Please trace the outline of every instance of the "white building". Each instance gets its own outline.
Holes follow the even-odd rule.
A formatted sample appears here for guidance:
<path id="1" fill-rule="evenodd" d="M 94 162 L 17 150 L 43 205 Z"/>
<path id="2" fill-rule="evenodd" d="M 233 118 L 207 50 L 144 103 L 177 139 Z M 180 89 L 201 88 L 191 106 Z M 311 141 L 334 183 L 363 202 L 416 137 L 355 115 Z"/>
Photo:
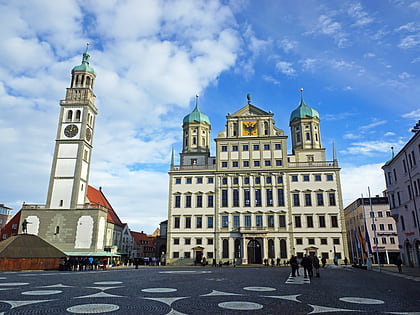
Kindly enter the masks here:
<path id="1" fill-rule="evenodd" d="M 264 258 L 284 261 L 294 254 L 301 256 L 307 254 L 322 256 L 332 261 L 334 254 L 341 258 L 348 257 L 338 160 L 327 161 L 321 141 L 320 121 L 318 112 L 305 104 L 302 97 L 300 104 L 291 114 L 290 123 L 292 142 L 292 154 L 287 153 L 287 137 L 282 130 L 276 127 L 272 111 L 267 112 L 252 105 L 248 94 L 248 104 L 234 113 L 227 116 L 226 129 L 219 133 L 216 139 L 216 156 L 210 156 L 210 119 L 198 108 L 198 101 L 194 110 L 183 119 L 183 150 L 180 156 L 180 165 L 175 165 L 173 158 L 169 175 L 168 233 L 168 263 L 190 264 L 205 257 L 210 261 L 241 264 L 261 263 Z"/>
<path id="2" fill-rule="evenodd" d="M 412 266 L 420 267 L 420 221 L 419 217 L 420 213 L 419 209 L 420 205 L 420 135 L 419 122 L 413 130 L 414 135 L 401 150 L 397 155 L 396 155 L 381 168 L 384 170 L 391 212 L 397 223 L 399 242 L 401 245 L 401 254 L 404 264 Z"/>

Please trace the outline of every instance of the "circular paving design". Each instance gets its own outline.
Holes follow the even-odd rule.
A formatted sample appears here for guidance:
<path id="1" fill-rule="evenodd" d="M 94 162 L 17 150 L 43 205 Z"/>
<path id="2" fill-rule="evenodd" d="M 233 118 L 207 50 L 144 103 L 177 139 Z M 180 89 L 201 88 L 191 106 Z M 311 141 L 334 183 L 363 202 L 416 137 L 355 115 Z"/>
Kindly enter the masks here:
<path id="1" fill-rule="evenodd" d="M 60 290 L 36 290 L 34 291 L 29 291 L 23 292 L 20 294 L 27 295 L 50 295 L 62 293 L 62 291 Z"/>
<path id="2" fill-rule="evenodd" d="M 94 282 L 94 284 L 105 285 L 111 285 L 118 284 L 122 284 L 122 282 L 120 281 L 102 281 L 100 282 Z"/>
<path id="3" fill-rule="evenodd" d="M 267 287 L 245 287 L 242 289 L 249 291 L 255 291 L 264 292 L 273 291 L 277 290 L 275 288 Z"/>
<path id="4" fill-rule="evenodd" d="M 69 312 L 79 314 L 96 314 L 115 311 L 119 309 L 119 306 L 114 304 L 84 304 L 82 305 L 78 305 L 70 307 L 66 309 Z"/>
<path id="5" fill-rule="evenodd" d="M 176 292 L 177 290 L 178 289 L 171 288 L 146 288 L 141 290 L 142 292 L 153 293 L 159 293 Z"/>
<path id="6" fill-rule="evenodd" d="M 375 299 L 364 298 L 356 297 L 343 297 L 338 299 L 341 301 L 350 303 L 361 304 L 384 304 L 384 301 Z"/>
<path id="7" fill-rule="evenodd" d="M 229 302 L 223 302 L 218 304 L 219 307 L 221 308 L 233 310 L 256 310 L 261 309 L 264 307 L 260 304 L 251 302 L 237 301 L 233 301 Z"/>

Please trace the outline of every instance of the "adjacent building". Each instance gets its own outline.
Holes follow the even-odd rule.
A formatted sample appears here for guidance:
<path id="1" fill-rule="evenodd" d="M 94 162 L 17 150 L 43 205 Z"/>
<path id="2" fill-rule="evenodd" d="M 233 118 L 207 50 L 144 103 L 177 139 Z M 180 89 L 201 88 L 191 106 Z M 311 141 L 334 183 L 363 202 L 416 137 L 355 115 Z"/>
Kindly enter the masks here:
<path id="1" fill-rule="evenodd" d="M 0 204 L 0 230 L 5 226 L 10 219 L 11 218 L 11 214 L 12 208 L 7 207 L 3 204 Z"/>
<path id="2" fill-rule="evenodd" d="M 367 247 L 367 243 L 371 244 L 373 262 L 377 263 L 378 256 L 381 264 L 394 264 L 399 254 L 398 234 L 395 220 L 391 215 L 391 211 L 389 207 L 388 198 L 376 196 L 371 198 L 359 198 L 354 201 L 344 209 L 349 250 L 351 261 L 355 263 L 363 262 L 369 253 L 369 249 Z M 366 246 L 362 246 L 365 242 Z"/>
<path id="3" fill-rule="evenodd" d="M 385 177 L 388 197 L 392 215 L 395 219 L 397 223 L 399 243 L 402 245 L 400 250 L 403 262 L 407 265 L 420 267 L 420 190 L 420 121 L 413 129 L 414 135 L 397 154 L 382 167 Z"/>
<path id="4" fill-rule="evenodd" d="M 175 164 L 173 155 L 169 173 L 168 230 L 167 259 L 170 264 L 189 264 L 200 261 L 205 257 L 208 261 L 241 264 L 260 264 L 264 258 L 285 260 L 294 254 L 301 256 L 305 254 L 321 256 L 331 261 L 336 255 L 340 260 L 348 256 L 338 159 L 327 160 L 325 149 L 322 145 L 319 112 L 305 104 L 302 96 L 299 106 L 290 114 L 291 154 L 288 153 L 287 138 L 283 130 L 275 126 L 274 115 L 271 111 L 265 111 L 251 104 L 251 98 L 248 94 L 248 104 L 226 117 L 226 129 L 218 133 L 216 140 L 216 156 L 210 154 L 210 137 L 211 125 L 209 117 L 200 110 L 197 98 L 194 110 L 183 119 L 183 141 L 179 164 Z"/>

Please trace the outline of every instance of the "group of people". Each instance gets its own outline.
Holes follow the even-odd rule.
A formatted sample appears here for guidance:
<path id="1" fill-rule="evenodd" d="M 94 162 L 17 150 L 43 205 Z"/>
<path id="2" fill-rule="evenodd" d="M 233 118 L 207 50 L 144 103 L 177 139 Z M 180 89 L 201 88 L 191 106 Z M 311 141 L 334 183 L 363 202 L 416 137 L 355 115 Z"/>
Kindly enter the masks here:
<path id="1" fill-rule="evenodd" d="M 320 262 L 317 256 L 316 255 L 312 256 L 304 255 L 304 257 L 303 258 L 299 260 L 299 258 L 293 255 L 292 256 L 289 262 L 291 266 L 292 270 L 292 277 L 300 276 L 299 271 L 299 265 L 303 266 L 304 272 L 304 278 L 311 277 L 313 277 L 313 269 L 315 269 L 315 273 L 316 277 L 320 277 Z M 324 258 L 321 259 L 321 261 L 324 268 L 327 260 Z"/>
<path id="2" fill-rule="evenodd" d="M 92 270 L 96 270 L 99 268 L 101 268 L 105 270 L 108 263 L 108 259 L 106 258 L 101 259 L 90 257 L 71 257 L 65 256 L 67 257 L 64 257 L 63 265 L 63 269 L 66 271 L 75 271 Z"/>

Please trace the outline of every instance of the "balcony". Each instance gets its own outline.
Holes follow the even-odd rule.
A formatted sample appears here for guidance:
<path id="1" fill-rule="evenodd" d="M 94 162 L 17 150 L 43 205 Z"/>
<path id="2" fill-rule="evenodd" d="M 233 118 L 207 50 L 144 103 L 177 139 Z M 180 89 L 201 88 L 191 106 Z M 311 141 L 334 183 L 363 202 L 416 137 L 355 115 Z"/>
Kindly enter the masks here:
<path id="1" fill-rule="evenodd" d="M 196 165 L 172 165 L 170 170 L 172 171 L 189 170 L 212 170 L 216 168 L 216 165 L 214 164 L 210 164 L 200 165 L 194 164 Z"/>
<path id="2" fill-rule="evenodd" d="M 236 231 L 242 234 L 266 234 L 269 228 L 261 226 L 255 227 L 255 226 L 253 227 L 240 227 L 235 230 Z"/>
<path id="3" fill-rule="evenodd" d="M 289 162 L 288 165 L 291 168 L 303 168 L 322 167 L 338 167 L 338 162 L 336 161 L 313 161 L 311 162 Z"/>

